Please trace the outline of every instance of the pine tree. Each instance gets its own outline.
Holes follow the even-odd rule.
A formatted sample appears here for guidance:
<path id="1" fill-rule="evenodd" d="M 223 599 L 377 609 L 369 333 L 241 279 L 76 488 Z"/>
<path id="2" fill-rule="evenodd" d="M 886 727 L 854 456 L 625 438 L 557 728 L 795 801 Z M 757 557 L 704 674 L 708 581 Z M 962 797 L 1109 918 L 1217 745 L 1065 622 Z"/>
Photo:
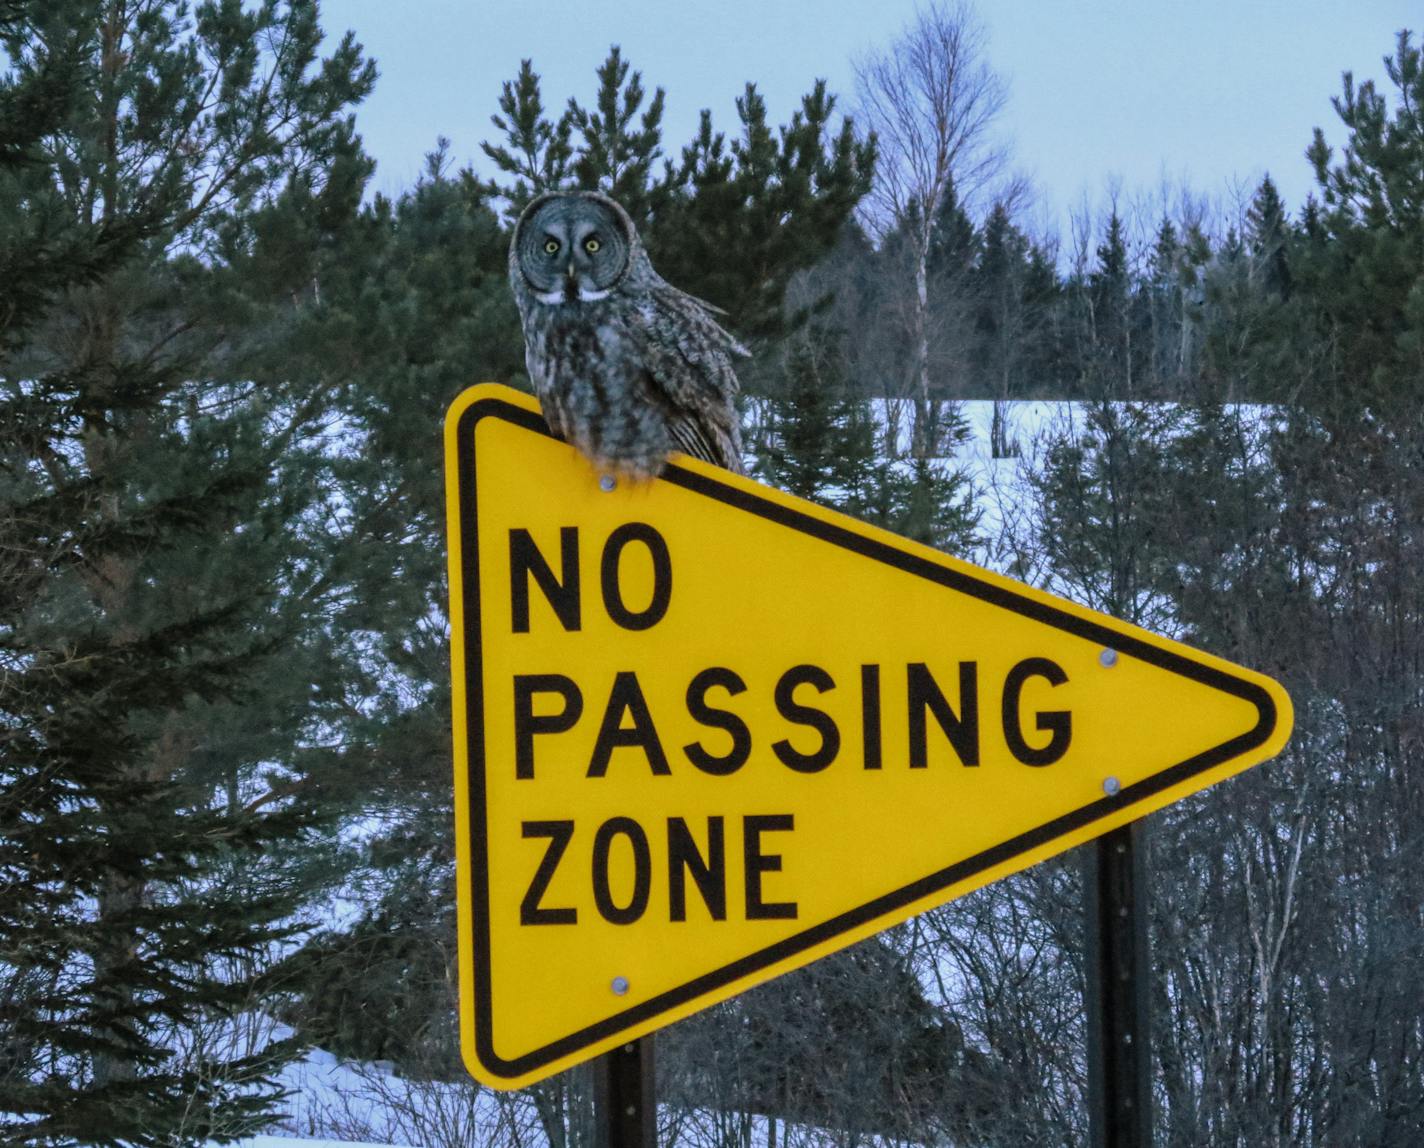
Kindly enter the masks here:
<path id="1" fill-rule="evenodd" d="M 973 508 L 973 494 L 966 476 L 942 460 L 919 457 L 903 459 L 876 451 L 881 435 L 871 402 L 853 392 L 846 374 L 843 342 L 833 331 L 813 328 L 794 337 L 786 353 L 782 386 L 764 404 L 768 416 L 755 447 L 757 476 L 774 486 L 922 542 L 958 554 L 973 548 L 978 515 Z M 952 408 L 945 411 L 950 423 L 936 433 L 949 455 L 968 440 L 969 428 Z"/>
<path id="2" fill-rule="evenodd" d="M 450 960 L 455 950 L 452 817 L 448 776 L 448 685 L 443 626 L 445 596 L 440 471 L 429 464 L 442 411 L 475 377 L 523 382 L 522 339 L 505 278 L 508 234 L 494 208 L 517 209 L 536 189 L 596 185 L 636 203 L 641 190 L 653 216 L 643 234 L 651 241 L 660 226 L 655 208 L 666 182 L 637 186 L 660 144 L 657 119 L 644 112 L 639 77 L 617 53 L 601 67 L 599 95 L 586 114 L 575 101 L 558 122 L 546 117 L 537 76 L 528 64 L 505 90 L 497 124 L 505 139 L 485 149 L 506 183 L 481 182 L 469 170 L 451 174 L 444 150 L 436 152 L 417 188 L 393 201 L 378 197 L 329 260 L 321 294 L 345 340 L 340 359 L 348 387 L 345 398 L 367 485 L 352 484 L 344 523 L 359 559 L 361 595 L 371 603 L 341 620 L 367 632 L 367 652 L 377 667 L 362 707 L 371 719 L 358 730 L 363 746 L 345 756 L 370 801 L 383 807 L 385 829 L 369 839 L 356 876 L 368 897 L 353 925 L 324 932 L 287 970 L 298 990 L 284 1015 L 303 1035 L 345 1055 L 390 1058 L 413 1076 L 447 1079 L 459 1070 Z M 528 1094 L 546 1128 L 555 1129 L 583 1102 L 585 1090 L 574 1073 L 537 1085 Z M 766 297 L 778 307 L 793 270 L 775 266 L 776 252 L 740 242 L 738 275 L 777 283 Z M 795 216 L 826 210 L 815 188 L 798 198 L 783 197 Z M 832 242 L 854 201 L 816 218 Z M 655 263 L 679 286 L 700 290 L 664 266 L 675 254 L 654 252 Z M 807 147 L 807 132 L 799 127 L 789 147 Z M 794 236 L 808 227 L 794 217 L 788 226 Z M 619 164 L 628 184 L 613 187 Z"/>
<path id="3" fill-rule="evenodd" d="M 1112 608 L 1283 678 L 1292 694 L 1297 722 L 1289 751 L 1212 796 L 1161 812 L 1166 832 L 1154 833 L 1154 929 L 1171 942 L 1154 948 L 1159 1009 L 1153 1037 L 1166 1142 L 1404 1143 L 1424 1129 L 1424 1091 L 1416 1070 L 1424 1056 L 1413 1005 L 1422 964 L 1402 907 L 1420 904 L 1421 848 L 1413 826 L 1424 807 L 1418 774 L 1421 625 L 1417 608 L 1424 557 L 1420 472 L 1424 462 L 1415 302 L 1421 257 L 1419 104 L 1424 76 L 1411 39 L 1402 35 L 1382 86 L 1348 80 L 1338 104 L 1346 137 L 1333 153 L 1320 133 L 1312 150 L 1320 187 L 1292 228 L 1274 187 L 1263 182 L 1243 223 L 1212 253 L 1199 227 L 1184 227 L 1180 257 L 1194 343 L 1183 359 L 1183 383 L 1200 388 L 1198 406 L 1149 410 L 1130 403 L 1093 404 L 1088 426 L 1053 450 L 1043 542 L 1055 573 L 1082 600 Z M 1213 1019 L 1171 990 L 1210 969 Z M 1250 940 L 1269 918 L 1273 942 L 1264 962 Z M 1230 402 L 1262 394 L 1275 401 L 1264 409 Z"/>
<path id="4" fill-rule="evenodd" d="M 1246 254 L 1246 246 L 1241 234 L 1234 225 L 1229 227 L 1218 248 L 1217 255 L 1219 262 L 1229 265 L 1236 265 L 1242 263 Z"/>
<path id="5" fill-rule="evenodd" d="M 334 573 L 320 526 L 325 393 L 274 374 L 287 326 L 313 303 L 311 271 L 329 234 L 351 216 L 368 169 L 344 112 L 369 89 L 374 74 L 349 36 L 322 62 L 314 4 L 269 5 L 253 16 L 232 8 L 94 3 L 12 4 L 0 12 L 10 70 L 0 91 L 0 181 L 9 308 L 0 371 L 0 864 L 9 888 L 0 917 L 0 1128 L 25 1142 L 155 1145 L 240 1137 L 270 1120 L 274 1070 L 292 1050 L 279 1043 L 250 1054 L 203 1034 L 272 991 L 264 968 L 300 924 L 293 912 L 306 891 L 293 865 L 316 809 L 299 782 L 326 756 L 306 743 L 323 714 L 312 693 L 335 680 L 318 622 Z"/>
<path id="6" fill-rule="evenodd" d="M 1094 339 L 1116 356 L 1123 354 L 1131 292 L 1131 277 L 1123 222 L 1115 208 L 1110 214 L 1102 240 L 1096 250 L 1096 263 L 1089 280 L 1093 311 Z"/>
<path id="7" fill-rule="evenodd" d="M 1319 128 L 1309 151 L 1321 194 L 1320 225 L 1329 241 L 1301 274 L 1310 276 L 1313 299 L 1321 310 L 1321 319 L 1338 343 L 1345 385 L 1331 400 L 1351 404 L 1395 404 L 1417 411 L 1421 389 L 1417 355 L 1424 346 L 1424 245 L 1424 183 L 1417 174 L 1424 168 L 1424 126 L 1418 110 L 1424 94 L 1424 56 L 1407 30 L 1398 34 L 1395 53 L 1384 61 L 1394 99 L 1368 80 L 1357 85 L 1349 72 L 1334 106 L 1349 135 L 1338 160 Z"/>
<path id="8" fill-rule="evenodd" d="M 1065 350 L 1067 325 L 1064 321 L 1064 284 L 1058 273 L 1055 253 L 1042 242 L 1030 242 L 1024 271 L 1023 294 L 1024 307 L 1033 327 L 1033 337 L 1025 350 L 1023 372 L 1028 393 L 1034 395 L 1051 394 L 1060 395 L 1072 393 L 1071 361 Z"/>
<path id="9" fill-rule="evenodd" d="M 1263 179 L 1247 212 L 1246 225 L 1247 243 L 1253 258 L 1253 271 L 1265 292 L 1279 298 L 1285 298 L 1290 294 L 1291 281 L 1288 257 L 1289 224 L 1284 204 L 1268 174 Z"/>
<path id="10" fill-rule="evenodd" d="M 928 246 L 925 255 L 926 299 L 924 317 L 930 388 L 927 403 L 917 403 L 916 420 L 924 441 L 912 442 L 912 453 L 932 456 L 943 446 L 935 439 L 935 428 L 944 421 L 943 402 L 968 397 L 975 393 L 975 368 L 973 346 L 982 286 L 976 273 L 983 239 L 961 203 L 952 179 L 946 186 L 930 225 Z M 916 209 L 905 222 L 911 230 L 909 248 L 913 252 Z"/>
<path id="11" fill-rule="evenodd" d="M 755 447 L 757 476 L 767 483 L 792 494 L 855 514 L 865 507 L 875 459 L 875 428 L 868 402 L 852 395 L 840 367 L 839 355 L 826 351 L 827 333 L 808 333 L 794 338 L 786 351 L 783 380 L 775 395 L 766 401 L 767 418 Z"/>
<path id="12" fill-rule="evenodd" d="M 571 97 L 568 104 L 568 122 L 579 131 L 582 141 L 573 169 L 580 188 L 601 191 L 619 201 L 639 227 L 649 219 L 651 198 L 656 192 L 652 176 L 654 165 L 660 156 L 661 124 L 665 95 L 662 88 L 656 89 L 646 110 L 641 115 L 636 131 L 631 128 L 645 98 L 640 72 L 632 71 L 615 44 L 597 72 L 599 82 L 594 111 L 586 110 Z"/>
<path id="13" fill-rule="evenodd" d="M 727 310 L 729 327 L 744 339 L 767 339 L 783 334 L 805 320 L 806 314 L 787 315 L 782 303 L 792 275 L 813 265 L 834 246 L 857 204 L 869 191 L 875 156 L 874 142 L 858 142 L 851 119 L 843 119 L 838 131 L 831 132 L 836 100 L 819 80 L 786 125 L 774 132 L 768 121 L 765 100 L 751 83 L 736 102 L 742 133 L 728 144 L 704 112 L 698 137 L 682 151 L 681 165 L 667 170 L 665 194 L 646 239 L 655 264 L 668 281 Z"/>
<path id="14" fill-rule="evenodd" d="M 979 248 L 979 237 L 973 222 L 961 204 L 956 188 L 951 180 L 947 185 L 931 225 L 930 238 L 926 257 L 928 275 L 933 279 L 957 279 L 968 274 Z M 996 209 L 1002 209 L 1002 204 L 996 204 Z"/>
<path id="15" fill-rule="evenodd" d="M 1022 363 L 1028 357 L 1038 321 L 1025 306 L 1028 240 L 1013 224 L 1005 204 L 996 203 L 985 223 L 976 277 L 975 359 L 984 391 L 995 399 L 991 432 L 991 453 L 997 459 L 1017 453 L 1017 447 L 1008 441 L 1007 406 L 1010 399 L 1023 390 Z"/>
<path id="16" fill-rule="evenodd" d="M 1101 240 L 1096 248 L 1094 266 L 1078 281 L 1076 296 L 1080 309 L 1076 324 L 1079 381 L 1084 394 L 1096 400 L 1108 395 L 1120 398 L 1133 397 L 1138 380 L 1135 376 L 1136 361 L 1134 287 L 1125 230 L 1121 217 L 1115 207 L 1110 214 Z"/>
<path id="17" fill-rule="evenodd" d="M 490 191 L 508 199 L 512 216 L 517 217 L 529 200 L 543 192 L 564 187 L 569 176 L 573 152 L 570 140 L 572 122 L 567 110 L 556 122 L 545 118 L 538 74 L 533 71 L 532 59 L 523 59 L 516 80 L 504 82 L 499 102 L 500 114 L 491 116 L 492 125 L 505 137 L 506 144 L 481 143 L 481 149 L 500 171 L 515 178 L 512 184 L 500 185 L 491 180 L 488 185 Z"/>
<path id="18" fill-rule="evenodd" d="M 1160 393 L 1178 393 L 1181 387 L 1169 385 L 1183 368 L 1184 335 L 1183 326 L 1189 321 L 1184 302 L 1183 253 L 1176 226 L 1171 219 L 1164 217 L 1160 222 L 1149 260 L 1145 291 L 1151 342 L 1151 368 L 1156 390 Z"/>

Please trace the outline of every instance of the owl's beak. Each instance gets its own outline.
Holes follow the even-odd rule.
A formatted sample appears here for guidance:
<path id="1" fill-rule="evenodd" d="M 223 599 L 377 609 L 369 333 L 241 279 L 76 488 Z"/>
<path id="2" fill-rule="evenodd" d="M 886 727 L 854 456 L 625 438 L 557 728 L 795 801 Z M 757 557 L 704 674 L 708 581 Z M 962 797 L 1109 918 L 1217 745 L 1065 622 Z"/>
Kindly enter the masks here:
<path id="1" fill-rule="evenodd" d="M 571 261 L 567 264 L 566 271 L 565 292 L 566 298 L 572 301 L 577 299 L 578 294 L 577 274 L 575 264 Z"/>

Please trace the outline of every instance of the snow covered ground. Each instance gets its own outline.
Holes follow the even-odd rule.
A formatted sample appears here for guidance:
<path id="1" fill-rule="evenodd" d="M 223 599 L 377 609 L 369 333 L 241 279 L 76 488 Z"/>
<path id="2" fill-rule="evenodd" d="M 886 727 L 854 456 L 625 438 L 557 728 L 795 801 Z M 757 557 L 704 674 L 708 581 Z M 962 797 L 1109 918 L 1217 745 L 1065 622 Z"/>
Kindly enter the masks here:
<path id="1" fill-rule="evenodd" d="M 307 1148 L 359 1148 L 392 1148 L 392 1146 L 350 1141 L 300 1139 L 296 1138 L 269 1136 L 260 1136 L 239 1142 L 239 1148 L 288 1148 L 299 1143 Z"/>

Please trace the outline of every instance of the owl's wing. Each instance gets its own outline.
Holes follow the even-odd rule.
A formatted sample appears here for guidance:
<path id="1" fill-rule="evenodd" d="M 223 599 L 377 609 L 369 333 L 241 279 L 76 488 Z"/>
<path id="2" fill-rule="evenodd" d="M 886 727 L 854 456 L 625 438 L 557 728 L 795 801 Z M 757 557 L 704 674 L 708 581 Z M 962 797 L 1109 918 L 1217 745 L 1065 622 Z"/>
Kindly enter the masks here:
<path id="1" fill-rule="evenodd" d="M 677 446 L 685 453 L 742 474 L 739 419 L 734 399 L 740 387 L 731 363 L 733 355 L 748 356 L 747 350 L 723 329 L 700 301 L 659 281 L 640 299 L 638 321 L 629 332 L 637 347 L 637 357 L 653 388 L 668 409 L 667 429 Z"/>
<path id="2" fill-rule="evenodd" d="M 643 360 L 658 385 L 675 405 L 692 411 L 723 410 L 729 414 L 740 386 L 731 363 L 734 356 L 748 357 L 749 352 L 717 323 L 704 303 L 662 282 L 651 289 L 643 301 L 642 330 L 635 332 Z"/>

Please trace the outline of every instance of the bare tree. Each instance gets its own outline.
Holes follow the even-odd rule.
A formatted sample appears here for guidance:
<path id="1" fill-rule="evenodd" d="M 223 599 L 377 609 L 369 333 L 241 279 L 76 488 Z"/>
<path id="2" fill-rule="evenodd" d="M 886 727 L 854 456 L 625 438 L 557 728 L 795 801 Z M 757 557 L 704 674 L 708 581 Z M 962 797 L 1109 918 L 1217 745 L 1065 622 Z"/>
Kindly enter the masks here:
<path id="1" fill-rule="evenodd" d="M 887 49 L 864 58 L 856 67 L 860 121 L 876 134 L 879 144 L 876 187 L 872 193 L 869 224 L 882 238 L 893 229 L 905 231 L 913 268 L 914 294 L 910 309 L 913 360 L 910 383 L 915 403 L 914 451 L 918 456 L 930 453 L 931 400 L 929 259 L 935 219 L 947 195 L 970 201 L 1003 169 L 1004 155 L 991 136 L 991 128 L 1006 99 L 1005 86 L 985 60 L 985 32 L 968 0 L 932 0 Z"/>

